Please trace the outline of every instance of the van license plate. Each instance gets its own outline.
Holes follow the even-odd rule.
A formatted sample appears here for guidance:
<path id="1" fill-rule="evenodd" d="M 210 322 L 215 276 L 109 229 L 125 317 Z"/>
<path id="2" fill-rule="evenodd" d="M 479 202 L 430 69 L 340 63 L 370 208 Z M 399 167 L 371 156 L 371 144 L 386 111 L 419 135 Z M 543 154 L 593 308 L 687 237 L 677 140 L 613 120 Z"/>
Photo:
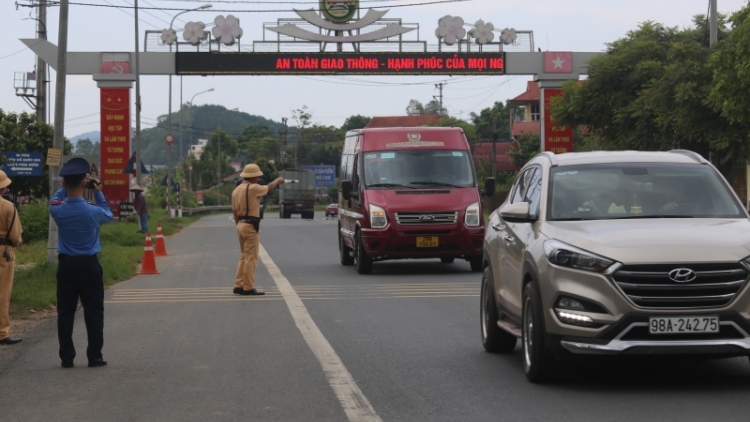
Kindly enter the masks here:
<path id="1" fill-rule="evenodd" d="M 439 247 L 439 241 L 437 236 L 418 236 L 416 239 L 416 246 L 419 248 L 434 248 Z"/>
<path id="2" fill-rule="evenodd" d="M 651 317 L 649 320 L 649 330 L 650 334 L 678 334 L 701 333 L 719 333 L 719 316 L 687 316 L 685 317 Z"/>

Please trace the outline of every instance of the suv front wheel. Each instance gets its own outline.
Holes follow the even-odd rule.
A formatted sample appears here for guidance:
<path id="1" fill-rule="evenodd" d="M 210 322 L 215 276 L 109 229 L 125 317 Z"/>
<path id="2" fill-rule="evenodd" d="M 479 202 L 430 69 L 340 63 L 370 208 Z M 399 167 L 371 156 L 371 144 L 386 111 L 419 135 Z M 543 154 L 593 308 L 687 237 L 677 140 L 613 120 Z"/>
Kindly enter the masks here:
<path id="1" fill-rule="evenodd" d="M 532 280 L 526 285 L 523 295 L 522 328 L 522 338 L 524 371 L 530 382 L 540 383 L 552 380 L 556 372 L 554 356 L 545 346 L 545 332 L 541 302 L 541 298 L 536 282 Z"/>
<path id="2" fill-rule="evenodd" d="M 509 353 L 514 350 L 517 342 L 517 338 L 511 334 L 497 326 L 498 318 L 498 312 L 494 294 L 494 284 L 491 278 L 491 271 L 489 267 L 486 267 L 483 274 L 480 306 L 481 312 L 481 324 L 482 344 L 486 351 L 493 353 Z"/>

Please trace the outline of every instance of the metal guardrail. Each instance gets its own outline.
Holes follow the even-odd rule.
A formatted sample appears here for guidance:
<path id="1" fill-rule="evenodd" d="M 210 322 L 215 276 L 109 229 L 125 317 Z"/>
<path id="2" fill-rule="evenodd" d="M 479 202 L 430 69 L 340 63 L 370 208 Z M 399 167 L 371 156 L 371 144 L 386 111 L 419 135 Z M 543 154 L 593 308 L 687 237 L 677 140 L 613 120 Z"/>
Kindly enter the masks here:
<path id="1" fill-rule="evenodd" d="M 205 207 L 187 208 L 183 208 L 183 215 L 191 215 L 204 213 L 208 213 L 218 211 L 231 211 L 233 207 L 229 206 L 203 206 Z"/>
<path id="2" fill-rule="evenodd" d="M 208 206 L 192 208 L 183 208 L 183 215 L 191 215 L 204 213 L 208 213 L 218 211 L 232 211 L 232 206 L 226 205 L 224 206 Z M 265 207 L 265 212 L 279 212 L 279 205 L 270 205 Z"/>

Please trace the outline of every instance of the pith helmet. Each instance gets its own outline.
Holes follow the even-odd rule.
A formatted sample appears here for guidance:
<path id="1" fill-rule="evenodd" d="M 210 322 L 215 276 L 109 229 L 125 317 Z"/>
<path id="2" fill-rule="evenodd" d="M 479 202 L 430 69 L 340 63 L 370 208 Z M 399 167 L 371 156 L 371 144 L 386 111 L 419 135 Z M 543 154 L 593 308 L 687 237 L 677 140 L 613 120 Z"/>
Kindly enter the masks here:
<path id="1" fill-rule="evenodd" d="M 250 178 L 259 177 L 263 175 L 263 172 L 262 172 L 257 164 L 249 164 L 244 167 L 243 172 L 239 175 L 243 178 Z"/>
<path id="2" fill-rule="evenodd" d="M 136 184 L 135 184 L 131 186 L 129 190 L 132 191 L 144 191 L 144 188 Z"/>
<path id="3" fill-rule="evenodd" d="M 4 171 L 0 171 L 0 189 L 4 188 L 10 185 L 11 184 L 11 180 Z"/>

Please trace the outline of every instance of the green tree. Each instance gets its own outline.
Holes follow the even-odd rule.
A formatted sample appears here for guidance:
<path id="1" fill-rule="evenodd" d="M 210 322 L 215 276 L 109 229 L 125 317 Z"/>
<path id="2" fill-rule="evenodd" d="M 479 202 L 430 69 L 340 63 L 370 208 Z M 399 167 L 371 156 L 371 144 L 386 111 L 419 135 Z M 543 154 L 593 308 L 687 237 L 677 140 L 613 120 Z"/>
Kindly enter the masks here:
<path id="1" fill-rule="evenodd" d="M 75 155 L 90 155 L 96 153 L 93 151 L 94 145 L 89 138 L 84 138 L 79 140 L 76 144 L 75 149 Z M 98 153 L 98 151 L 95 152 Z"/>
<path id="2" fill-rule="evenodd" d="M 591 60 L 589 64 L 589 78 L 582 82 L 570 81 L 563 86 L 564 96 L 553 99 L 551 110 L 557 122 L 575 127 L 584 126 L 590 132 L 600 137 L 603 144 L 611 149 L 664 150 L 676 148 L 692 149 L 707 157 L 711 148 L 719 152 L 722 164 L 739 155 L 747 156 L 750 149 L 747 140 L 747 132 L 731 125 L 708 101 L 714 69 L 706 65 L 711 53 L 705 28 L 705 16 L 696 16 L 693 27 L 684 29 L 671 28 L 652 22 L 642 23 L 637 30 L 629 32 L 626 37 L 608 45 L 607 53 Z M 720 24 L 720 39 L 726 38 L 726 29 Z"/>
<path id="3" fill-rule="evenodd" d="M 723 117 L 733 124 L 742 125 L 747 131 L 750 126 L 750 77 L 750 3 L 732 16 L 729 21 L 732 25 L 732 31 L 721 41 L 709 60 L 709 65 L 713 71 L 712 87 L 709 97 L 709 103 L 718 109 Z"/>
<path id="4" fill-rule="evenodd" d="M 520 169 L 530 160 L 540 152 L 541 139 L 539 134 L 524 134 L 517 138 L 516 139 L 517 145 L 509 150 L 508 154 L 513 165 Z"/>
<path id="5" fill-rule="evenodd" d="M 24 112 L 19 114 L 11 112 L 7 113 L 0 109 L 0 154 L 6 152 L 44 152 L 43 161 L 46 161 L 46 151 L 53 146 L 53 129 L 51 125 L 37 123 L 35 115 Z M 9 187 L 9 192 L 15 199 L 19 196 L 30 196 L 35 198 L 48 197 L 48 183 L 49 177 L 48 166 L 43 165 L 43 172 L 41 177 L 12 177 L 12 183 Z M 72 146 L 66 138 L 63 154 L 71 154 Z M 4 156 L 0 155 L 0 161 L 5 162 Z"/>
<path id="6" fill-rule="evenodd" d="M 479 114 L 471 112 L 471 118 L 476 128 L 476 132 L 479 137 L 484 140 L 491 140 L 496 134 L 498 139 L 511 139 L 510 120 L 510 113 L 513 112 L 515 116 L 521 115 L 521 107 L 512 107 L 504 105 L 502 102 L 496 102 L 492 107 L 481 110 Z"/>
<path id="7" fill-rule="evenodd" d="M 346 119 L 344 123 L 341 128 L 342 132 L 347 132 L 351 130 L 360 129 L 364 128 L 368 124 L 371 119 L 372 118 L 360 115 L 352 115 Z"/>
<path id="8" fill-rule="evenodd" d="M 242 133 L 237 139 L 239 151 L 247 155 L 254 161 L 261 158 L 272 160 L 277 160 L 280 154 L 281 148 L 281 143 L 277 137 L 273 135 L 266 125 L 250 125 L 244 129 Z"/>

